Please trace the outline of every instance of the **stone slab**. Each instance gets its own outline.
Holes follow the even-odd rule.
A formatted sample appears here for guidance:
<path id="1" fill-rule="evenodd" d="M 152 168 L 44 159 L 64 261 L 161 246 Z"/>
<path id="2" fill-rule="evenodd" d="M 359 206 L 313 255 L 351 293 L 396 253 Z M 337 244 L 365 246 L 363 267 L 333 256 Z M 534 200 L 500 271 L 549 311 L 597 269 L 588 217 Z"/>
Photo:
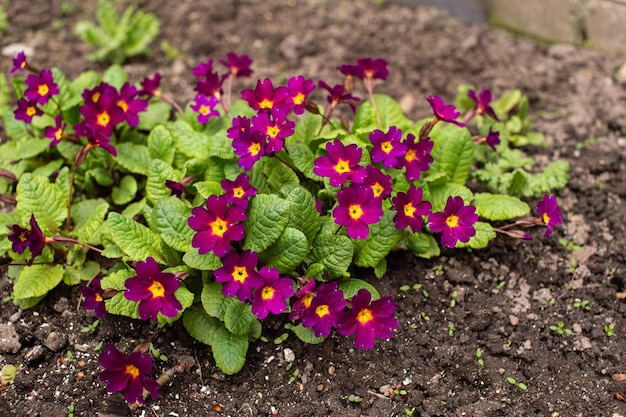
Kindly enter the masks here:
<path id="1" fill-rule="evenodd" d="M 584 16 L 584 20 L 588 42 L 591 46 L 607 50 L 622 51 L 626 52 L 626 2 L 621 2 L 590 0 L 586 5 Z"/>

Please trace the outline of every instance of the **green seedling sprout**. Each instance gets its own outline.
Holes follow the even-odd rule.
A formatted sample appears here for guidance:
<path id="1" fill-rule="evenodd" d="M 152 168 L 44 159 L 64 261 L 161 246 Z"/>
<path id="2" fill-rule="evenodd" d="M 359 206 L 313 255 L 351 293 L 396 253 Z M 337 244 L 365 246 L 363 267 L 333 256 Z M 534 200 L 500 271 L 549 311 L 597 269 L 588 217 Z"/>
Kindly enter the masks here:
<path id="1" fill-rule="evenodd" d="M 591 307 L 588 300 L 586 300 L 576 299 L 573 304 L 573 307 L 576 308 L 580 309 L 584 311 L 590 311 L 591 309 Z"/>
<path id="2" fill-rule="evenodd" d="M 609 337 L 613 337 L 617 335 L 616 334 L 614 330 L 615 328 L 615 323 L 611 323 L 609 324 L 604 326 L 604 330 L 605 334 Z"/>
<path id="3" fill-rule="evenodd" d="M 562 335 L 567 334 L 565 335 L 570 335 L 572 334 L 572 330 L 568 328 L 566 328 L 564 323 L 563 321 L 559 321 L 556 325 L 552 325 L 549 327 L 551 331 L 555 331 L 558 335 Z"/>
<path id="4" fill-rule="evenodd" d="M 521 382 L 517 382 L 514 378 L 510 377 L 507 377 L 506 380 L 511 384 L 522 390 L 527 390 L 527 386 L 523 383 Z"/>
<path id="5" fill-rule="evenodd" d="M 480 366 L 484 366 L 484 361 L 482 357 L 482 350 L 479 348 L 476 349 L 476 354 L 477 362 Z"/>

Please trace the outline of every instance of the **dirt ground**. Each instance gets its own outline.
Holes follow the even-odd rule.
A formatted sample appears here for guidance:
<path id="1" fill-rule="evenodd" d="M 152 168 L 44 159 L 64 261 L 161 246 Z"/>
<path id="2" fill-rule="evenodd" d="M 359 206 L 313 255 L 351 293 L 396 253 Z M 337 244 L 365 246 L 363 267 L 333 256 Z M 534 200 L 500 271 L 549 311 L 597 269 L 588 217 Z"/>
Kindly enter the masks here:
<path id="1" fill-rule="evenodd" d="M 391 76 L 376 89 L 399 99 L 412 120 L 430 115 L 425 95 L 439 95 L 449 102 L 462 82 L 491 88 L 495 95 L 516 87 L 529 97 L 536 130 L 546 134 L 550 147 L 526 149 L 542 164 L 562 157 L 572 165 L 569 186 L 557 193 L 566 224 L 548 238 L 516 243 L 501 236 L 482 251 L 446 250 L 441 258 L 425 261 L 403 252 L 391 254 L 388 273 L 378 281 L 368 269 L 354 272 L 397 301 L 398 332 L 390 341 L 378 341 L 371 351 L 355 351 L 351 340 L 334 334 L 320 345 L 304 345 L 293 334 L 278 345 L 273 340 L 285 332 L 280 321 L 268 322 L 263 335 L 270 341 L 252 343 L 245 368 L 235 376 L 223 376 L 214 364 L 209 348 L 190 338 L 180 323 L 160 335 L 154 344 L 169 361 L 155 361 L 159 373 L 189 356 L 197 363 L 161 390 L 162 399 L 149 399 L 145 408 L 130 410 L 120 394 L 109 395 L 98 378 L 97 343 L 133 343 L 151 334 L 150 324 L 109 316 L 91 333 L 79 332 L 96 319 L 77 307 L 80 289 L 60 287 L 37 308 L 20 312 L 10 301 L 0 304 L 0 326 L 10 325 L 20 339 L 15 352 L 0 352 L 0 364 L 24 365 L 13 384 L 0 387 L 0 416 L 67 416 L 72 404 L 75 416 L 125 417 L 130 416 L 409 416 L 486 416 L 625 416 L 626 404 L 619 394 L 626 391 L 626 382 L 611 378 L 626 371 L 623 355 L 626 344 L 626 303 L 617 301 L 617 293 L 624 291 L 626 266 L 626 85 L 617 74 L 625 57 L 566 45 L 544 45 L 491 28 L 469 25 L 430 8 L 414 8 L 371 0 L 192 1 L 160 2 L 140 1 L 138 5 L 162 19 L 161 34 L 150 57 L 132 59 L 126 67 L 135 81 L 158 70 L 164 75 L 162 88 L 182 101 L 193 97 L 191 69 L 199 62 L 222 57 L 231 50 L 254 58 L 255 78 L 238 84 L 243 88 L 266 76 L 280 83 L 293 74 L 340 83 L 337 66 L 365 56 L 388 59 Z M 2 48 L 19 43 L 31 49 L 29 57 L 41 67 L 59 66 L 72 78 L 84 70 L 105 68 L 84 59 L 91 49 L 71 32 L 77 20 L 93 19 L 96 0 L 52 0 L 43 2 L 13 1 L 6 6 L 11 27 L 0 39 Z M 169 62 L 159 45 L 164 39 L 180 51 L 179 57 Z M 11 282 L 0 274 L 0 299 L 11 295 Z M 400 286 L 418 284 L 429 293 L 400 291 Z M 561 335 L 549 329 L 560 321 L 572 333 Z M 0 70 L 8 74 L 12 60 L 3 55 Z M 559 237 L 582 248 L 575 251 L 559 242 Z M 576 300 L 588 300 L 589 311 L 575 306 Z M 508 377 L 527 385 L 525 390 L 506 381 Z M 476 349 L 481 348 L 484 365 L 478 364 Z M 605 327 L 613 323 L 615 336 L 608 336 Z M 453 291 L 458 293 L 454 308 L 450 304 Z"/>

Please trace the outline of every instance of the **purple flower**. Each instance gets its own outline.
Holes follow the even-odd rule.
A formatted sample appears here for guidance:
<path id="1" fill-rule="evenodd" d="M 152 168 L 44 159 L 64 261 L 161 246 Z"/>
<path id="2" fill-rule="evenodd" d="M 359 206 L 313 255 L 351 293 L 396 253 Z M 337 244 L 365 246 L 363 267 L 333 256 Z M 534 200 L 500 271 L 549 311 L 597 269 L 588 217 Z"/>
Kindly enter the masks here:
<path id="1" fill-rule="evenodd" d="M 205 63 L 199 63 L 192 71 L 192 75 L 198 78 L 201 78 L 206 77 L 213 73 L 213 59 L 207 59 L 209 60 Z"/>
<path id="2" fill-rule="evenodd" d="M 83 91 L 84 104 L 79 109 L 84 118 L 84 124 L 90 125 L 99 132 L 108 137 L 113 133 L 114 127 L 126 119 L 123 109 L 117 104 L 119 97 L 117 90 L 112 86 L 103 82 L 90 90 Z"/>
<path id="3" fill-rule="evenodd" d="M 402 230 L 409 226 L 414 233 L 420 231 L 424 226 L 424 220 L 421 216 L 430 215 L 432 210 L 432 204 L 428 201 L 422 201 L 423 193 L 422 189 L 411 185 L 407 193 L 399 192 L 396 196 L 392 198 L 392 203 L 397 212 L 393 219 L 397 229 Z"/>
<path id="4" fill-rule="evenodd" d="M 77 137 L 85 137 L 88 141 L 90 147 L 99 147 L 109 152 L 111 155 L 116 156 L 117 154 L 116 149 L 112 146 L 110 142 L 110 138 L 98 129 L 84 121 L 84 122 L 74 125 L 73 128 Z"/>
<path id="5" fill-rule="evenodd" d="M 342 142 L 337 139 L 326 144 L 326 149 L 329 155 L 319 157 L 315 160 L 313 172 L 318 175 L 324 177 L 330 177 L 330 184 L 334 187 L 339 187 L 349 180 L 351 180 L 356 183 L 362 183 L 366 175 L 365 169 L 359 165 L 359 162 L 363 151 L 355 144 L 344 146 Z"/>
<path id="6" fill-rule="evenodd" d="M 195 98 L 195 103 L 190 106 L 192 110 L 198 113 L 197 119 L 200 124 L 204 124 L 208 123 L 211 118 L 215 117 L 219 117 L 219 111 L 214 108 L 219 104 L 219 100 L 215 95 L 207 96 L 202 94 L 198 94 Z"/>
<path id="7" fill-rule="evenodd" d="M 197 81 L 194 90 L 203 95 L 208 96 L 214 96 L 219 98 L 223 93 L 222 85 L 226 75 L 221 77 L 215 72 L 211 72 L 205 76 L 205 78 Z"/>
<path id="8" fill-rule="evenodd" d="M 352 64 L 343 64 L 336 68 L 348 78 L 354 77 L 362 79 L 364 76 L 363 69 L 361 66 Z"/>
<path id="9" fill-rule="evenodd" d="M 542 200 L 537 204 L 536 209 L 543 223 L 547 228 L 544 237 L 546 237 L 553 231 L 555 226 L 562 225 L 562 213 L 558 206 L 556 197 L 545 194 Z"/>
<path id="10" fill-rule="evenodd" d="M 274 108 L 280 107 L 284 105 L 286 100 L 289 95 L 289 90 L 285 87 L 281 86 L 274 89 L 271 79 L 267 78 L 262 81 L 257 81 L 256 87 L 254 90 L 250 89 L 244 89 L 241 93 L 242 98 L 247 101 L 250 107 L 257 111 L 264 110 L 268 111 Z"/>
<path id="11" fill-rule="evenodd" d="M 236 297 L 242 302 L 252 299 L 253 289 L 262 286 L 264 282 L 255 269 L 258 262 L 258 254 L 249 250 L 245 250 L 241 255 L 235 252 L 230 252 L 220 259 L 223 266 L 214 271 L 215 282 L 225 283 L 222 290 L 224 295 L 231 297 Z"/>
<path id="12" fill-rule="evenodd" d="M 363 76 L 362 78 L 369 79 L 377 79 L 386 80 L 389 74 L 387 67 L 387 61 L 379 58 L 375 59 L 369 58 L 362 58 L 357 60 L 357 64 L 361 69 Z"/>
<path id="13" fill-rule="evenodd" d="M 469 90 L 468 93 L 469 98 L 475 103 L 475 109 L 476 115 L 486 114 L 494 119 L 494 120 L 499 121 L 499 120 L 493 109 L 490 104 L 492 100 L 492 96 L 491 91 L 487 88 L 483 88 L 477 95 L 475 90 Z"/>
<path id="14" fill-rule="evenodd" d="M 62 122 L 62 118 L 60 114 L 55 117 L 55 126 L 49 126 L 44 129 L 44 136 L 52 140 L 50 147 L 57 145 L 61 140 L 63 136 L 64 131 L 66 127 L 66 124 Z"/>
<path id="15" fill-rule="evenodd" d="M 206 209 L 202 207 L 194 207 L 192 210 L 192 216 L 188 218 L 188 226 L 197 232 L 192 239 L 192 246 L 198 249 L 199 254 L 205 254 L 212 250 L 219 257 L 223 256 L 231 250 L 230 241 L 238 241 L 243 239 L 245 228 L 242 223 L 247 217 L 243 208 L 236 206 L 228 207 L 225 198 L 212 195 L 207 200 L 206 205 Z"/>
<path id="16" fill-rule="evenodd" d="M 331 326 L 336 326 L 338 321 L 339 315 L 346 305 L 346 301 L 342 291 L 338 289 L 338 282 L 336 282 L 322 284 L 316 292 L 310 303 L 309 307 L 304 310 L 302 314 L 302 324 L 306 327 L 312 328 L 313 332 L 316 337 L 325 337 L 329 336 L 331 330 Z"/>
<path id="17" fill-rule="evenodd" d="M 333 210 L 333 214 L 336 224 L 345 226 L 349 237 L 353 239 L 366 239 L 369 234 L 369 224 L 377 223 L 383 217 L 383 211 L 380 201 L 375 199 L 371 188 L 358 185 L 351 185 L 350 187 L 344 188 L 337 194 L 338 206 Z"/>
<path id="18" fill-rule="evenodd" d="M 238 165 L 247 171 L 251 170 L 255 162 L 259 160 L 265 153 L 266 141 L 266 136 L 262 133 L 255 129 L 251 128 L 244 131 L 240 132 L 237 138 L 233 140 L 232 144 L 235 154 L 239 156 Z"/>
<path id="19" fill-rule="evenodd" d="M 148 99 L 154 96 L 158 96 L 160 94 L 159 90 L 160 82 L 162 77 L 160 73 L 156 72 L 152 78 L 146 77 L 142 80 L 140 84 L 142 88 L 138 93 L 138 95 L 143 96 L 147 96 Z"/>
<path id="20" fill-rule="evenodd" d="M 230 74 L 235 77 L 246 77 L 250 76 L 253 72 L 250 67 L 253 61 L 249 56 L 244 54 L 239 56 L 232 52 L 228 52 L 226 61 L 221 58 L 219 62 L 230 70 Z"/>
<path id="21" fill-rule="evenodd" d="M 107 384 L 106 388 L 108 393 L 118 392 L 122 392 L 126 401 L 130 404 L 139 403 L 144 405 L 143 390 L 146 389 L 153 398 L 159 398 L 159 384 L 154 380 L 147 376 L 152 370 L 153 365 L 152 358 L 148 355 L 135 352 L 128 355 L 122 354 L 114 345 L 108 344 L 106 349 L 99 357 L 99 363 L 105 370 L 100 373 L 99 379 Z"/>
<path id="22" fill-rule="evenodd" d="M 107 313 L 104 300 L 104 291 L 101 286 L 100 278 L 95 277 L 88 285 L 82 287 L 81 292 L 85 299 L 83 304 L 84 310 L 94 310 L 95 315 L 97 318 L 101 318 L 105 317 Z"/>
<path id="23" fill-rule="evenodd" d="M 138 113 L 147 111 L 148 102 L 138 97 L 138 91 L 136 87 L 127 82 L 122 87 L 116 99 L 115 104 L 120 108 L 125 119 L 129 126 L 134 127 L 139 123 Z"/>
<path id="24" fill-rule="evenodd" d="M 222 180 L 221 185 L 226 194 L 222 196 L 228 204 L 232 204 L 246 209 L 248 206 L 249 198 L 257 194 L 257 189 L 249 184 L 249 178 L 247 174 L 241 173 L 234 181 L 226 179 Z"/>
<path id="25" fill-rule="evenodd" d="M 462 197 L 458 196 L 454 197 L 448 197 L 444 211 L 431 214 L 428 219 L 430 228 L 433 232 L 442 232 L 442 237 L 441 242 L 444 247 L 455 248 L 457 241 L 466 243 L 477 233 L 473 225 L 477 222 L 479 216 L 475 213 L 476 209 L 474 206 L 465 206 Z"/>
<path id="26" fill-rule="evenodd" d="M 12 242 L 12 249 L 15 253 L 22 254 L 28 248 L 31 253 L 31 257 L 28 263 L 29 265 L 33 264 L 35 258 L 41 254 L 47 242 L 47 239 L 43 233 L 36 220 L 34 214 L 32 214 L 29 222 L 30 226 L 30 230 L 23 228 L 16 224 L 8 226 L 12 231 L 8 236 L 8 240 Z"/>
<path id="27" fill-rule="evenodd" d="M 310 94 L 315 90 L 315 86 L 312 80 L 306 79 L 302 76 L 289 78 L 288 85 L 289 94 L 287 100 L 290 101 L 295 114 L 303 114 L 306 107 L 306 100 L 309 94 Z"/>
<path id="28" fill-rule="evenodd" d="M 430 104 L 434 114 L 435 118 L 439 121 L 443 121 L 455 124 L 461 127 L 466 126 L 461 122 L 456 119 L 460 116 L 460 112 L 456 111 L 455 105 L 446 105 L 441 97 L 437 96 L 429 96 L 425 98 Z"/>
<path id="29" fill-rule="evenodd" d="M 312 279 L 306 283 L 294 296 L 296 300 L 293 303 L 289 317 L 293 321 L 300 319 L 302 315 L 311 305 L 312 300 L 315 295 L 315 289 L 316 281 Z"/>
<path id="30" fill-rule="evenodd" d="M 490 125 L 489 131 L 485 139 L 487 144 L 492 148 L 495 153 L 496 149 L 496 146 L 501 143 L 499 136 L 499 132 L 497 131 L 492 131 L 492 127 Z"/>
<path id="31" fill-rule="evenodd" d="M 398 323 L 396 319 L 393 315 L 396 307 L 390 295 L 371 302 L 371 295 L 369 291 L 362 289 L 352 298 L 352 309 L 341 313 L 338 320 L 337 329 L 340 334 L 346 336 L 353 334 L 355 335 L 355 346 L 359 349 L 370 349 L 374 346 L 375 338 L 390 339 L 393 335 L 393 329 L 398 328 Z"/>
<path id="32" fill-rule="evenodd" d="M 179 300 L 174 296 L 180 285 L 180 282 L 174 274 L 162 272 L 153 257 L 148 257 L 145 262 L 138 262 L 136 268 L 137 276 L 126 279 L 125 286 L 127 289 L 124 293 L 124 297 L 129 300 L 139 302 L 138 311 L 139 315 L 142 320 L 146 320 L 150 319 L 156 322 L 158 317 L 158 313 L 171 318 L 176 317 L 182 309 L 182 305 Z"/>
<path id="33" fill-rule="evenodd" d="M 59 93 L 59 87 L 53 82 L 52 72 L 49 70 L 42 70 L 38 76 L 33 74 L 28 75 L 24 83 L 29 87 L 24 91 L 24 96 L 31 101 L 36 101 L 38 104 L 45 105 L 49 99 Z"/>
<path id="34" fill-rule="evenodd" d="M 174 196 L 181 199 L 185 188 L 183 184 L 182 183 L 169 180 L 165 180 L 165 185 L 169 190 L 170 188 L 170 196 Z"/>
<path id="35" fill-rule="evenodd" d="M 253 129 L 257 130 L 264 134 L 267 138 L 267 143 L 265 149 L 265 154 L 277 153 L 281 151 L 284 145 L 284 139 L 294 134 L 295 123 L 286 119 L 287 112 L 283 107 L 273 108 L 270 112 L 262 111 L 252 118 Z"/>
<path id="36" fill-rule="evenodd" d="M 241 133 L 246 131 L 251 128 L 251 123 L 250 119 L 244 116 L 237 116 L 232 119 L 232 126 L 227 131 L 227 137 L 233 139 L 237 139 Z"/>
<path id="37" fill-rule="evenodd" d="M 254 292 L 253 296 L 251 312 L 257 316 L 262 321 L 269 313 L 278 314 L 284 312 L 287 308 L 286 300 L 294 294 L 292 279 L 286 278 L 280 278 L 279 271 L 275 268 L 270 268 L 264 266 L 259 270 L 259 274 L 262 280 L 262 284 Z"/>
<path id="38" fill-rule="evenodd" d="M 390 195 L 393 187 L 392 176 L 385 174 L 378 168 L 372 165 L 368 165 L 366 168 L 366 177 L 364 181 L 363 185 L 370 187 L 372 189 L 374 196 L 378 201 Z"/>
<path id="39" fill-rule="evenodd" d="M 329 95 L 327 96 L 327 100 L 329 104 L 334 107 L 341 103 L 345 103 L 349 104 L 354 113 L 356 109 L 354 102 L 360 101 L 360 98 L 346 92 L 344 85 L 338 84 L 332 87 L 326 83 L 322 80 L 319 81 L 319 86 L 324 89 L 328 91 Z"/>
<path id="40" fill-rule="evenodd" d="M 28 65 L 24 51 L 20 51 L 13 60 L 13 66 L 10 72 L 12 75 L 16 72 L 24 70 Z"/>
<path id="41" fill-rule="evenodd" d="M 401 142 L 402 136 L 402 131 L 393 125 L 387 133 L 377 129 L 368 136 L 373 146 L 373 148 L 370 153 L 373 162 L 383 162 L 383 166 L 388 169 L 398 165 L 398 160 L 404 156 L 407 151 L 407 146 Z"/>
<path id="42" fill-rule="evenodd" d="M 402 161 L 401 159 L 396 167 L 400 169 L 401 165 L 406 167 L 406 177 L 408 181 L 418 180 L 422 171 L 423 172 L 428 171 L 430 165 L 433 161 L 433 158 L 430 154 L 433 148 L 434 144 L 428 137 L 424 138 L 415 143 L 415 136 L 409 133 L 404 143 L 406 144 L 407 150 Z"/>
<path id="43" fill-rule="evenodd" d="M 25 98 L 20 98 L 17 103 L 17 108 L 14 112 L 15 118 L 17 120 L 21 120 L 28 124 L 31 124 L 33 116 L 38 116 L 44 113 L 38 106 L 36 101 L 28 100 Z"/>

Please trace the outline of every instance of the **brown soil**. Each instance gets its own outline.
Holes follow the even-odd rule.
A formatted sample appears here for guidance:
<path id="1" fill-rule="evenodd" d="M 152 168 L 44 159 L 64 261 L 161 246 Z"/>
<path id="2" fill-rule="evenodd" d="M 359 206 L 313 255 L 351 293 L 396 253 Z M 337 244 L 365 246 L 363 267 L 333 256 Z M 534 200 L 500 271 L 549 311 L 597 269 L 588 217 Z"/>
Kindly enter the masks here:
<path id="1" fill-rule="evenodd" d="M 10 301 L 1 303 L 0 325 L 10 323 L 17 332 L 21 348 L 15 353 L 0 353 L 0 364 L 23 365 L 13 384 L 0 387 L 0 416 L 66 416 L 72 403 L 75 416 L 405 416 L 414 407 L 414 416 L 626 416 L 626 403 L 614 395 L 626 390 L 626 382 L 612 381 L 612 374 L 624 373 L 623 353 L 626 340 L 626 303 L 616 301 L 616 293 L 624 290 L 626 223 L 626 91 L 615 76 L 623 57 L 566 45 L 543 45 L 491 28 L 468 25 L 430 8 L 413 8 L 376 1 L 282 1 L 234 0 L 157 2 L 143 1 L 139 6 L 158 15 L 163 27 L 150 57 L 133 59 L 126 67 L 135 81 L 158 70 L 164 75 L 163 88 L 182 101 L 192 97 L 191 69 L 199 62 L 222 57 L 229 51 L 249 54 L 255 61 L 255 77 L 281 81 L 298 74 L 335 83 L 342 81 L 335 67 L 364 56 L 387 58 L 392 76 L 377 89 L 400 100 L 413 121 L 430 114 L 424 96 L 434 94 L 451 100 L 461 82 L 492 88 L 496 96 L 508 88 L 519 88 L 529 97 L 537 131 L 545 133 L 551 147 L 527 150 L 542 163 L 562 157 L 572 164 L 570 185 L 557 193 L 566 225 L 548 238 L 516 243 L 499 236 L 488 249 L 469 253 L 462 250 L 446 251 L 439 259 L 424 261 L 402 252 L 391 255 L 387 276 L 378 281 L 369 270 L 355 272 L 396 300 L 399 329 L 392 340 L 377 342 L 373 351 L 355 351 L 351 339 L 334 335 L 320 345 L 304 345 L 293 335 L 279 345 L 272 341 L 286 331 L 278 320 L 266 324 L 263 335 L 270 341 L 252 344 L 245 367 L 235 376 L 224 376 L 215 366 L 209 348 L 191 339 L 179 323 L 160 335 L 154 343 L 170 360 L 156 363 L 157 372 L 165 371 L 187 355 L 197 364 L 160 390 L 163 397 L 131 412 L 119 394 L 108 395 L 98 377 L 99 367 L 94 347 L 100 342 L 130 345 L 153 333 L 149 324 L 108 316 L 92 334 L 78 331 L 94 321 L 94 316 L 78 308 L 79 288 L 60 287 L 38 307 L 20 312 Z M 53 0 L 45 2 L 12 2 L 6 7 L 11 27 L 1 39 L 2 47 L 19 42 L 34 49 L 30 56 L 40 67 L 59 66 L 72 78 L 84 70 L 105 68 L 84 60 L 91 49 L 71 33 L 76 20 L 93 19 L 96 1 Z M 170 63 L 157 45 L 164 39 L 180 51 L 181 56 Z M 0 298 L 11 294 L 11 282 L 4 276 L 0 278 Z M 561 320 L 572 335 L 559 335 L 548 328 Z M 399 291 L 400 286 L 420 283 L 428 293 Z M 558 242 L 559 236 L 583 247 L 574 253 Z M 589 300 L 590 312 L 573 307 L 575 299 Z M 580 149 L 576 147 L 589 137 L 603 139 Z M 616 336 L 608 337 L 603 327 L 614 322 Z M 507 382 L 508 376 L 527 385 L 525 391 Z M 11 59 L 3 57 L 0 70 L 8 74 Z M 291 348 L 296 360 L 288 365 L 284 353 Z M 481 348 L 484 367 L 477 363 L 476 348 Z M 457 306 L 450 307 L 451 292 L 457 291 Z M 570 258 L 577 258 L 577 267 L 572 271 Z"/>

